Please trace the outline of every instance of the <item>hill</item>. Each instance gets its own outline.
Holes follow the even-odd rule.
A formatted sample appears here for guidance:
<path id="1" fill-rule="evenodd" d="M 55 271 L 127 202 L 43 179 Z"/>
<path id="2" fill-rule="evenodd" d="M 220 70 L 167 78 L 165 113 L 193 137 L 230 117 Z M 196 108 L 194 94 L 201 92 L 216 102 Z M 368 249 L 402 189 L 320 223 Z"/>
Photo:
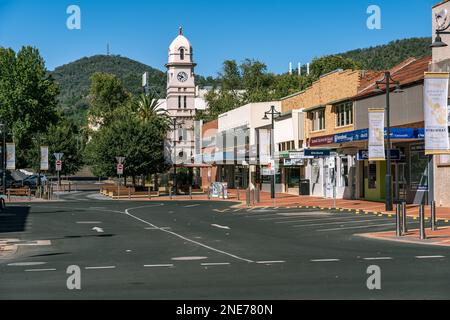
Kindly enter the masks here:
<path id="1" fill-rule="evenodd" d="M 149 72 L 150 80 L 153 89 L 163 98 L 166 91 L 166 74 L 162 71 L 128 58 L 119 56 L 98 55 L 90 57 L 86 57 L 71 63 L 58 67 L 51 73 L 60 86 L 59 102 L 63 112 L 78 124 L 85 124 L 86 114 L 89 105 L 87 97 L 89 92 L 91 74 L 97 72 L 103 72 L 115 74 L 120 78 L 129 92 L 136 94 L 141 93 L 141 79 L 144 72 Z M 338 55 L 349 58 L 359 63 L 363 69 L 381 70 L 390 68 L 409 57 L 422 57 L 431 54 L 430 44 L 431 38 L 413 38 L 394 41 L 384 45 L 362 49 L 352 50 Z M 217 84 L 217 79 L 210 77 L 206 78 L 197 75 L 196 79 L 199 86 Z"/>
<path id="2" fill-rule="evenodd" d="M 363 69 L 370 70 L 382 70 L 389 69 L 408 58 L 413 57 L 419 58 L 433 54 L 430 45 L 432 42 L 431 38 L 425 37 L 423 38 L 413 38 L 393 41 L 387 44 L 363 49 L 358 49 L 339 54 L 345 58 L 349 58 L 359 63 Z"/>
<path id="3" fill-rule="evenodd" d="M 84 123 L 85 118 L 85 114 L 88 108 L 88 101 L 87 97 L 89 93 L 90 83 L 90 77 L 96 72 L 102 72 L 115 74 L 120 78 L 128 91 L 134 94 L 139 94 L 141 91 L 141 80 L 144 72 L 149 72 L 149 78 L 154 90 L 163 96 L 165 95 L 166 76 L 164 72 L 128 58 L 119 56 L 96 55 L 91 57 L 86 57 L 71 63 L 58 67 L 51 73 L 53 77 L 58 83 L 60 87 L 60 92 L 59 99 L 61 107 L 65 114 L 72 118 L 76 122 L 80 124 Z"/>

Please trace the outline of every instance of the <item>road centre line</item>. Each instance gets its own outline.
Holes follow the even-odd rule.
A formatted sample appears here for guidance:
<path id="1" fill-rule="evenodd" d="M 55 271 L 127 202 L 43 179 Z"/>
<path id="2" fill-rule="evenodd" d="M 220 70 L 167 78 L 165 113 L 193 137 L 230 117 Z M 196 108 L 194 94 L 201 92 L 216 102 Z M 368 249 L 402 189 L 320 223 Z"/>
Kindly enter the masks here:
<path id="1" fill-rule="evenodd" d="M 221 266 L 230 265 L 230 263 L 201 263 L 201 266 Z"/>
<path id="2" fill-rule="evenodd" d="M 295 225 L 291 227 L 296 228 L 300 228 L 317 226 L 336 225 L 343 224 L 341 225 L 349 224 L 353 224 L 366 223 L 371 221 L 362 220 L 364 221 L 341 221 L 333 222 L 321 223 L 313 224 Z M 380 219 L 376 221 L 390 221 L 393 219 Z"/>
<path id="3" fill-rule="evenodd" d="M 390 257 L 367 257 L 369 258 L 365 258 L 362 260 L 371 261 L 386 260 L 391 260 L 394 258 Z"/>
<path id="4" fill-rule="evenodd" d="M 421 259 L 430 259 L 445 258 L 445 256 L 439 255 L 436 255 L 432 256 L 417 256 L 414 258 Z"/>
<path id="5" fill-rule="evenodd" d="M 56 269 L 54 268 L 50 268 L 48 269 L 28 269 L 24 271 L 27 272 L 43 272 L 52 271 L 56 271 Z"/>
<path id="6" fill-rule="evenodd" d="M 139 209 L 144 208 L 148 207 L 147 206 L 143 206 L 141 207 L 129 208 L 125 210 L 125 214 L 152 227 L 157 228 L 161 231 L 172 235 L 188 242 L 190 242 L 197 245 L 212 251 L 226 255 L 235 259 L 251 263 L 255 262 L 254 261 L 249 259 L 243 258 L 233 254 L 217 249 L 199 242 L 188 238 L 181 235 L 172 231 L 164 229 L 162 229 L 151 223 L 131 214 L 130 211 Z"/>
<path id="7" fill-rule="evenodd" d="M 200 206 L 200 204 L 194 204 L 192 205 L 187 205 L 183 207 L 185 208 L 191 208 Z"/>
<path id="8" fill-rule="evenodd" d="M 258 264 L 279 264 L 286 263 L 286 261 L 281 261 L 282 260 L 278 261 L 261 261 L 255 262 Z"/>
<path id="9" fill-rule="evenodd" d="M 310 260 L 310 262 L 338 262 L 341 260 L 339 259 L 312 259 L 314 260 Z"/>
<path id="10" fill-rule="evenodd" d="M 101 266 L 97 267 L 85 267 L 86 270 L 93 270 L 108 269 L 114 269 L 117 267 L 115 266 Z"/>
<path id="11" fill-rule="evenodd" d="M 150 268 L 163 267 L 167 267 L 171 268 L 175 266 L 172 264 L 154 264 L 152 265 L 144 265 L 145 268 Z"/>

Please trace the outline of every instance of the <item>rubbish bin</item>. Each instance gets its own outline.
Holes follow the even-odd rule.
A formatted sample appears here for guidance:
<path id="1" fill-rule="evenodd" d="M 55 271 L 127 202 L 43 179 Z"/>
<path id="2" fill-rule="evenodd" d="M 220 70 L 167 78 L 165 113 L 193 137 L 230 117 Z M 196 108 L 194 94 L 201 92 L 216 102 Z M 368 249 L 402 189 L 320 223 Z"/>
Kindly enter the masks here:
<path id="1" fill-rule="evenodd" d="M 299 191 L 300 189 L 300 195 L 310 196 L 310 180 L 306 179 L 302 179 L 301 181 L 300 179 L 300 186 Z"/>

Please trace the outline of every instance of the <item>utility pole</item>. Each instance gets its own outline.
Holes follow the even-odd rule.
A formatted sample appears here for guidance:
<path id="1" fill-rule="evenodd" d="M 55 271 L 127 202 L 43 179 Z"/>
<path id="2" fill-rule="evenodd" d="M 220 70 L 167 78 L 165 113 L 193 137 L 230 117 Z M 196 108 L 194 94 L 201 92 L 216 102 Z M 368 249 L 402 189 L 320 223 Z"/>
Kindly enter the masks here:
<path id="1" fill-rule="evenodd" d="M 274 143 L 275 145 L 274 132 L 274 124 L 275 118 L 279 117 L 281 116 L 281 112 L 276 111 L 276 107 L 275 106 L 271 106 L 270 110 L 266 112 L 264 117 L 263 120 L 269 120 L 268 115 L 272 116 L 271 117 L 271 157 L 275 164 L 275 148 Z M 274 173 L 271 177 L 271 198 L 275 200 L 276 194 L 276 164 L 273 169 Z"/>
<path id="2" fill-rule="evenodd" d="M 386 149 L 387 155 L 387 163 L 385 183 L 386 196 L 386 200 L 385 204 L 386 208 L 386 211 L 393 211 L 392 186 L 391 153 L 391 132 L 390 109 L 390 99 L 391 83 L 395 84 L 396 86 L 394 93 L 399 93 L 403 92 L 400 88 L 400 82 L 393 80 L 389 71 L 386 71 L 383 79 L 379 81 L 376 81 L 376 87 L 375 92 L 380 93 L 384 92 L 379 87 L 380 84 L 385 85 L 386 95 L 386 106 L 385 108 L 387 124 L 387 145 Z"/>

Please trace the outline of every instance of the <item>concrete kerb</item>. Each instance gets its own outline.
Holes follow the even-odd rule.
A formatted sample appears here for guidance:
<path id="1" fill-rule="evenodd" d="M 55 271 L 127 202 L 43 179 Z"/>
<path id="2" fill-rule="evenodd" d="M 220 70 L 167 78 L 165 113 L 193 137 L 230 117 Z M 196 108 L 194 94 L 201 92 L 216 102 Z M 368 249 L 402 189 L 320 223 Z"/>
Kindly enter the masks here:
<path id="1" fill-rule="evenodd" d="M 378 233 L 372 233 L 354 234 L 354 236 L 373 240 L 385 241 L 402 243 L 423 245 L 434 246 L 449 247 L 450 243 L 435 242 L 428 240 L 413 239 L 409 239 L 404 237 L 397 237 L 394 235 L 391 237 L 381 237 L 380 235 L 385 232 L 382 232 Z M 412 230 L 417 232 L 417 229 Z"/>

